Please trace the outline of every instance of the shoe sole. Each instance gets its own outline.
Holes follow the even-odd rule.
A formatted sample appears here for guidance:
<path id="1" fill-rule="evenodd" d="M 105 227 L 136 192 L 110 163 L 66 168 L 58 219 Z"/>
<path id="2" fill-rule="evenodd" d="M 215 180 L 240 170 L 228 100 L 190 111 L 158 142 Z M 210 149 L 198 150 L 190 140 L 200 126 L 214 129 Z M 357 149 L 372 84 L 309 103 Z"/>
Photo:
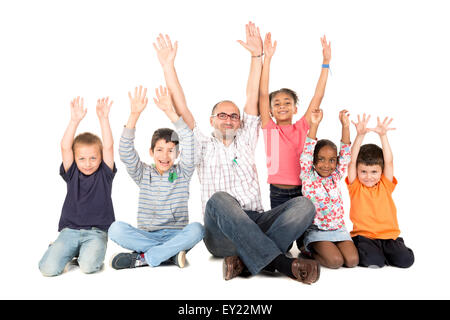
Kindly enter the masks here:
<path id="1" fill-rule="evenodd" d="M 177 264 L 179 268 L 184 268 L 186 263 L 186 253 L 183 249 L 183 251 L 181 251 L 177 254 L 177 258 L 176 264 Z"/>

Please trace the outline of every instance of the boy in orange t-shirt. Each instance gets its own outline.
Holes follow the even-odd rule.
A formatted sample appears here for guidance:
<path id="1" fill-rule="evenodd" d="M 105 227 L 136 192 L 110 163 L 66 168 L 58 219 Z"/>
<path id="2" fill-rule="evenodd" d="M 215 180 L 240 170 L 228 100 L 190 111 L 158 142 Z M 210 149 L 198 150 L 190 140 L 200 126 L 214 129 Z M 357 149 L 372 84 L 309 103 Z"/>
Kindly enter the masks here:
<path id="1" fill-rule="evenodd" d="M 398 237 L 400 233 L 397 218 L 397 212 L 392 197 L 392 193 L 397 185 L 397 181 L 393 174 L 393 161 L 392 152 L 387 137 L 386 132 L 395 128 L 388 128 L 393 119 L 385 118 L 382 123 L 378 117 L 377 127 L 373 128 L 366 127 L 370 117 L 364 114 L 362 120 L 358 117 L 358 123 L 352 122 L 356 126 L 357 134 L 351 152 L 351 161 L 349 165 L 346 181 L 351 201 L 350 218 L 353 223 L 353 228 L 351 235 L 359 254 L 359 265 L 366 267 L 381 267 L 388 265 L 404 268 L 410 267 L 414 262 L 414 255 L 412 250 L 406 247 L 402 238 Z M 369 131 L 376 132 L 380 137 L 382 149 L 374 144 L 361 145 L 365 135 Z"/>

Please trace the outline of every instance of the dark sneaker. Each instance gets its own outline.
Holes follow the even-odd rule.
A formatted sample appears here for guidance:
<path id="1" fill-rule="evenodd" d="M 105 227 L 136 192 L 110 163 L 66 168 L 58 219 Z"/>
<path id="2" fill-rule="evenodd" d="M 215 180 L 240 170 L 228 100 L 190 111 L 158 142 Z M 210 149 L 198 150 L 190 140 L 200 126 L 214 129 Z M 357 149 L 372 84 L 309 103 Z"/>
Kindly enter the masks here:
<path id="1" fill-rule="evenodd" d="M 135 252 L 130 252 L 132 253 L 119 253 L 113 256 L 110 261 L 110 266 L 114 269 L 118 270 L 122 269 L 133 268 L 147 266 L 149 265 L 146 262 L 142 260 L 139 253 Z"/>
<path id="2" fill-rule="evenodd" d="M 171 258 L 172 262 L 180 268 L 184 268 L 186 263 L 186 251 L 182 250 L 184 251 L 181 251 L 177 254 Z"/>

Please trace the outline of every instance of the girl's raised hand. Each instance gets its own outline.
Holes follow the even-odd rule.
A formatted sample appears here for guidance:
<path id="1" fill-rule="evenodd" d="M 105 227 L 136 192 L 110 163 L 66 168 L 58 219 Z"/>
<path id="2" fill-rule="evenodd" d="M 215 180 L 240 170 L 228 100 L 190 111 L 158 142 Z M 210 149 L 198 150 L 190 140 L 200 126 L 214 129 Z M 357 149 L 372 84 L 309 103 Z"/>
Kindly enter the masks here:
<path id="1" fill-rule="evenodd" d="M 272 43 L 271 38 L 271 34 L 270 32 L 266 34 L 263 46 L 264 46 L 264 53 L 266 58 L 271 58 L 274 54 L 276 50 L 277 42 L 278 41 L 274 41 L 273 46 Z"/>
<path id="2" fill-rule="evenodd" d="M 393 118 L 390 118 L 390 119 L 387 117 L 381 122 L 379 117 L 377 117 L 377 127 L 369 129 L 367 130 L 373 131 L 382 136 L 386 135 L 387 132 L 391 130 L 395 130 L 395 128 L 389 128 L 389 126 L 393 120 Z"/>
<path id="3" fill-rule="evenodd" d="M 153 45 L 157 53 L 158 59 L 160 63 L 163 67 L 169 64 L 173 64 L 176 56 L 178 44 L 176 40 L 173 46 L 169 36 L 165 34 L 165 38 L 161 33 L 157 38 L 157 44 L 153 43 Z"/>
<path id="4" fill-rule="evenodd" d="M 162 111 L 166 113 L 172 111 L 173 111 L 173 106 L 171 98 L 167 88 L 160 86 L 158 91 L 157 87 L 155 90 L 157 98 L 153 98 L 154 101 L 158 108 L 162 110 Z"/>
<path id="5" fill-rule="evenodd" d="M 250 22 L 246 26 L 246 42 L 244 42 L 240 40 L 238 40 L 239 43 L 250 52 L 252 56 L 261 56 L 263 52 L 263 44 L 259 29 L 254 23 Z"/>
<path id="6" fill-rule="evenodd" d="M 364 135 L 372 129 L 367 128 L 367 125 L 370 119 L 370 115 L 369 114 L 366 118 L 366 114 L 364 113 L 361 121 L 360 115 L 357 115 L 358 122 L 356 123 L 353 121 L 351 121 L 355 126 L 357 133 L 357 135 Z"/>
<path id="7" fill-rule="evenodd" d="M 311 125 L 319 125 L 323 117 L 323 110 L 321 109 L 314 109 L 311 113 L 311 119 L 310 117 Z"/>
<path id="8" fill-rule="evenodd" d="M 79 97 L 73 99 L 71 102 L 71 121 L 77 122 L 78 123 L 83 119 L 87 112 L 87 110 L 84 106 L 84 99 Z"/>
<path id="9" fill-rule="evenodd" d="M 343 110 L 339 112 L 339 119 L 343 127 L 349 127 L 350 125 L 349 114 L 347 110 Z"/>
<path id="10" fill-rule="evenodd" d="M 109 115 L 110 109 L 113 103 L 113 101 L 110 101 L 109 103 L 109 97 L 105 97 L 107 98 L 102 98 L 97 100 L 96 112 L 98 117 L 101 118 L 105 118 L 107 119 Z"/>
<path id="11" fill-rule="evenodd" d="M 329 63 L 331 59 L 331 42 L 327 42 L 325 34 L 321 39 L 321 42 L 323 50 L 323 60 L 324 64 L 329 64 Z"/>
<path id="12" fill-rule="evenodd" d="M 131 109 L 131 113 L 140 114 L 146 107 L 148 102 L 148 98 L 146 97 L 147 89 L 148 88 L 144 88 L 142 91 L 143 87 L 139 85 L 139 90 L 137 86 L 135 89 L 134 96 L 132 96 L 130 92 L 128 92 L 129 100 L 130 98 Z"/>

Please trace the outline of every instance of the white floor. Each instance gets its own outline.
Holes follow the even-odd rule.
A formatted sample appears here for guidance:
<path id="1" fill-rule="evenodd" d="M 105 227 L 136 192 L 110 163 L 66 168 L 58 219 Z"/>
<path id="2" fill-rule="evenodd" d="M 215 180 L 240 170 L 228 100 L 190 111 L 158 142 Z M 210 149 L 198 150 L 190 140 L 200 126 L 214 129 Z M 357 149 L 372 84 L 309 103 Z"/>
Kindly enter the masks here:
<path id="1" fill-rule="evenodd" d="M 26 257 L 19 251 L 8 255 L 9 265 L 2 266 L 0 299 L 181 299 L 221 300 L 238 299 L 268 299 L 272 300 L 285 299 L 418 299 L 450 299 L 448 288 L 450 284 L 446 265 L 430 263 L 425 254 L 416 248 L 415 254 L 419 257 L 411 268 L 404 270 L 391 267 L 385 267 L 381 269 L 370 269 L 357 267 L 352 269 L 343 268 L 336 270 L 321 268 L 321 276 L 319 281 L 312 285 L 304 285 L 279 274 L 261 274 L 247 278 L 239 277 L 226 282 L 222 278 L 222 259 L 212 258 L 202 242 L 187 254 L 189 264 L 183 269 L 173 266 L 166 266 L 155 268 L 146 267 L 135 269 L 116 271 L 106 265 L 102 272 L 90 275 L 83 274 L 78 267 L 73 267 L 66 273 L 58 277 L 48 278 L 41 276 L 36 264 L 43 252 L 32 252 Z M 106 261 L 114 253 L 122 250 L 110 241 Z M 298 252 L 295 247 L 291 251 L 294 255 Z"/>

